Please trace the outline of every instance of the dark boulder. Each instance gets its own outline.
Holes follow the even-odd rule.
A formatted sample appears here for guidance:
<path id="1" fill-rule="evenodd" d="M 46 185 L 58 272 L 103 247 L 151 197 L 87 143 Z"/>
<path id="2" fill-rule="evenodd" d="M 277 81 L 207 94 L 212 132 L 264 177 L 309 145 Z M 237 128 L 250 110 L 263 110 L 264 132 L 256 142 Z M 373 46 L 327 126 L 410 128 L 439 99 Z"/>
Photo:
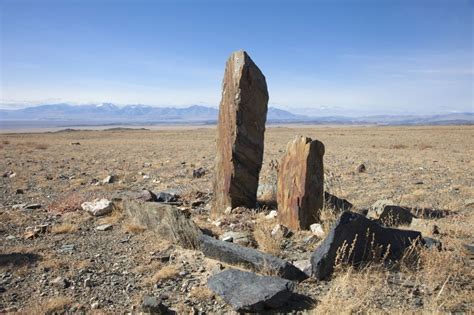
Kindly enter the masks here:
<path id="1" fill-rule="evenodd" d="M 208 278 L 208 288 L 221 297 L 224 301 L 232 306 L 237 312 L 260 312 L 269 309 L 275 309 L 284 305 L 293 292 L 294 285 L 291 281 L 272 276 L 261 276 L 254 273 L 246 272 L 238 270 L 229 269 Z"/>
<path id="2" fill-rule="evenodd" d="M 312 275 L 320 280 L 327 279 L 332 273 L 336 262 L 348 263 L 355 266 L 377 259 L 384 258 L 390 261 L 395 261 L 401 259 L 404 254 L 406 249 L 416 241 L 423 243 L 422 237 L 420 232 L 407 230 L 403 230 L 385 227 L 376 222 L 356 213 L 347 211 L 343 213 L 333 226 L 326 237 L 320 245 L 313 253 L 311 258 L 312 270 Z"/>
<path id="3" fill-rule="evenodd" d="M 353 207 L 352 203 L 351 203 L 345 199 L 340 198 L 327 192 L 324 192 L 324 195 L 326 206 L 327 207 L 331 208 L 329 209 L 334 209 L 342 212 L 351 210 Z"/>

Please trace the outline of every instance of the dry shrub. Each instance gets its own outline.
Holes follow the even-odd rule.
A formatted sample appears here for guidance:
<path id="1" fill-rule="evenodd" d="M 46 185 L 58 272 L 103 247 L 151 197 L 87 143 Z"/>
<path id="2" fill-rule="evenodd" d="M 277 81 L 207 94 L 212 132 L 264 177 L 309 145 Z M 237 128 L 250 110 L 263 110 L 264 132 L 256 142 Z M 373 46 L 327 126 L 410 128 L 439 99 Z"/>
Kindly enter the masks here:
<path id="1" fill-rule="evenodd" d="M 81 195 L 79 193 L 73 192 L 60 197 L 50 204 L 49 208 L 48 206 L 49 211 L 57 213 L 73 212 L 74 211 L 81 210 L 81 204 L 87 200 Z"/>
<path id="2" fill-rule="evenodd" d="M 10 141 L 6 140 L 4 140 L 3 139 L 2 144 L 6 145 L 10 144 Z"/>
<path id="3" fill-rule="evenodd" d="M 35 149 L 42 150 L 46 150 L 49 146 L 46 144 L 37 144 L 35 147 Z"/>
<path id="4" fill-rule="evenodd" d="M 337 211 L 337 210 L 325 205 L 323 209 L 321 211 L 319 215 L 321 217 L 319 217 L 323 230 L 326 234 L 331 228 L 337 220 L 339 217 L 340 211 Z"/>
<path id="5" fill-rule="evenodd" d="M 54 297 L 44 301 L 35 301 L 28 307 L 23 311 L 19 312 L 22 314 L 45 314 L 50 315 L 48 314 L 64 313 L 70 305 L 74 302 L 71 297 L 67 297 L 62 296 L 60 297 Z"/>
<path id="6" fill-rule="evenodd" d="M 55 225 L 51 228 L 51 232 L 54 234 L 59 234 L 74 233 L 78 231 L 78 227 L 76 224 L 68 223 L 62 223 L 60 224 Z"/>
<path id="7" fill-rule="evenodd" d="M 214 293 L 208 288 L 204 286 L 195 286 L 197 287 L 193 287 L 190 292 L 190 296 L 200 301 L 208 301 L 212 299 L 214 297 Z"/>
<path id="8" fill-rule="evenodd" d="M 144 232 L 146 229 L 147 228 L 143 226 L 134 222 L 125 222 L 122 227 L 124 232 L 127 233 L 138 234 Z"/>
<path id="9" fill-rule="evenodd" d="M 320 302 L 317 306 L 311 313 L 316 314 L 340 314 L 363 313 L 372 313 L 381 311 L 377 304 L 378 299 L 385 299 L 389 294 L 390 288 L 386 285 L 387 281 L 388 273 L 378 266 L 367 267 L 362 270 L 356 270 L 353 268 L 348 268 L 344 271 L 334 275 L 330 284 L 330 288 L 326 294 L 322 296 Z"/>
<path id="10" fill-rule="evenodd" d="M 114 210 L 108 215 L 98 220 L 98 224 L 114 224 L 118 222 L 123 216 L 123 214 L 120 210 L 119 212 L 114 206 Z"/>
<path id="11" fill-rule="evenodd" d="M 422 144 L 418 144 L 418 149 L 420 150 L 424 150 L 433 148 L 432 146 L 424 143 L 420 143 Z"/>
<path id="12" fill-rule="evenodd" d="M 407 274 L 411 274 L 417 283 L 426 287 L 428 293 L 425 297 L 424 308 L 431 313 L 449 312 L 468 312 L 474 302 L 474 296 L 472 293 L 474 289 L 474 276 L 469 261 L 462 255 L 461 248 L 462 245 L 456 240 L 448 238 L 443 241 L 444 250 L 440 250 L 424 248 L 419 248 L 417 258 L 417 268 L 412 268 L 403 266 Z"/>
<path id="13" fill-rule="evenodd" d="M 166 265 L 158 271 L 150 278 L 148 282 L 153 284 L 164 280 L 172 279 L 178 276 L 179 272 L 179 270 L 177 266 L 173 265 Z"/>
<path id="14" fill-rule="evenodd" d="M 396 145 L 391 145 L 390 148 L 393 149 L 405 149 L 409 146 L 402 144 L 394 144 Z"/>
<path id="15" fill-rule="evenodd" d="M 278 255 L 281 250 L 281 246 L 283 235 L 278 235 L 272 236 L 271 233 L 274 226 L 271 221 L 266 220 L 262 219 L 257 222 L 253 234 L 256 242 L 257 242 L 259 249 L 265 252 L 269 253 L 273 255 Z"/>

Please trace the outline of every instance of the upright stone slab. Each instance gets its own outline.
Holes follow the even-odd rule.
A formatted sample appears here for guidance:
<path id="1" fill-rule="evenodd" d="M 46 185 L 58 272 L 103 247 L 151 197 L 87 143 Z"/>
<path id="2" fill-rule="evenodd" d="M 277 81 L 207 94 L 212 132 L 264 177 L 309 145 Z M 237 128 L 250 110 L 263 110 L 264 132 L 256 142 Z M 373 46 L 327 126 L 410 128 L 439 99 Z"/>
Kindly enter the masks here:
<path id="1" fill-rule="evenodd" d="M 311 224 L 319 221 L 319 215 L 324 203 L 324 176 L 323 157 L 325 150 L 323 143 L 319 141 L 306 137 L 299 136 L 289 143 L 288 143 L 286 152 L 281 161 L 278 176 L 278 190 L 277 194 L 278 210 L 278 219 L 280 223 L 294 230 L 307 230 Z"/>
<path id="2" fill-rule="evenodd" d="M 262 164 L 264 145 L 264 136 L 268 98 L 268 92 L 265 77 L 245 51 L 238 51 L 233 53 L 227 61 L 223 84 L 222 99 L 220 105 L 217 138 L 216 166 L 213 186 L 214 190 L 214 198 L 211 213 L 214 217 L 221 216 L 226 208 L 242 206 L 251 208 L 255 206 L 259 175 Z"/>

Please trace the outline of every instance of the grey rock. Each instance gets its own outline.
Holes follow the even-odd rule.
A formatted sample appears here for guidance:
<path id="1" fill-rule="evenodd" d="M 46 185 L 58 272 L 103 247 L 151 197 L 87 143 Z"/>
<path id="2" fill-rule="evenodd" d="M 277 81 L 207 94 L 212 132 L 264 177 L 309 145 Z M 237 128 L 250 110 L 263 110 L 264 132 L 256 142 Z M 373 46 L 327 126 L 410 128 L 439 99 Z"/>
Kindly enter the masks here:
<path id="1" fill-rule="evenodd" d="M 97 226 L 95 229 L 99 231 L 106 231 L 112 229 L 112 224 L 104 224 Z"/>
<path id="2" fill-rule="evenodd" d="M 142 306 L 142 310 L 147 313 L 154 314 L 165 314 L 166 310 L 166 309 L 162 303 L 160 298 L 159 298 L 152 296 L 145 296 L 143 299 Z"/>
<path id="3" fill-rule="evenodd" d="M 201 167 L 200 168 L 194 169 L 193 172 L 193 178 L 200 178 L 202 177 L 206 174 L 207 170 Z"/>
<path id="4" fill-rule="evenodd" d="M 260 276 L 253 273 L 237 270 L 229 269 L 208 278 L 208 285 L 210 290 L 221 297 L 224 301 L 232 306 L 237 312 L 260 312 L 269 309 L 276 309 L 284 305 L 294 290 L 294 283 L 288 280 L 272 276 Z"/>
<path id="5" fill-rule="evenodd" d="M 410 208 L 403 207 L 396 205 L 390 200 L 378 200 L 372 205 L 367 214 L 368 217 L 377 220 L 381 223 L 387 226 L 410 225 L 414 217 L 412 213 Z"/>
<path id="6" fill-rule="evenodd" d="M 159 202 L 177 202 L 179 197 L 177 194 L 170 192 L 160 192 L 156 194 L 156 201 Z"/>
<path id="7" fill-rule="evenodd" d="M 113 203 L 110 201 L 106 199 L 97 199 L 91 202 L 85 202 L 81 204 L 82 209 L 94 216 L 103 216 L 103 215 L 111 213 L 113 209 Z"/>
<path id="8" fill-rule="evenodd" d="M 116 176 L 112 175 L 110 175 L 108 176 L 102 180 L 102 183 L 106 184 L 110 183 L 114 183 L 116 180 Z"/>
<path id="9" fill-rule="evenodd" d="M 366 166 L 364 164 L 360 164 L 357 168 L 357 172 L 360 173 L 366 172 Z"/>
<path id="10" fill-rule="evenodd" d="M 59 252 L 66 253 L 70 253 L 74 251 L 75 249 L 75 245 L 71 244 L 65 244 L 61 246 L 61 248 L 57 251 Z"/>
<path id="11" fill-rule="evenodd" d="M 185 248 L 194 249 L 199 247 L 199 237 L 202 233 L 194 222 L 186 217 L 185 213 L 181 211 L 174 206 L 160 203 L 146 202 L 141 202 L 134 200 L 126 200 L 122 203 L 124 211 L 135 222 L 155 232 L 159 235 L 172 243 L 177 244 Z"/>
<path id="12" fill-rule="evenodd" d="M 325 233 L 321 224 L 317 223 L 315 223 L 310 225 L 310 229 L 313 234 L 320 238 L 323 238 L 325 235 Z"/>
<path id="13" fill-rule="evenodd" d="M 425 246 L 431 249 L 432 248 L 440 250 L 442 250 L 442 245 L 441 241 L 438 240 L 433 238 L 427 237 L 423 237 L 423 239 Z"/>
<path id="14" fill-rule="evenodd" d="M 222 234 L 220 238 L 222 241 L 231 242 L 242 245 L 244 246 L 249 245 L 250 241 L 249 240 L 249 234 L 246 232 L 236 232 L 230 231 L 223 234 Z"/>
<path id="15" fill-rule="evenodd" d="M 388 260 L 396 261 L 402 258 L 405 250 L 415 241 L 423 242 L 420 232 L 415 231 L 394 229 L 385 227 L 374 221 L 354 212 L 344 212 L 336 222 L 329 232 L 327 236 L 320 245 L 313 253 L 311 257 L 312 271 L 312 275 L 320 280 L 326 279 L 332 274 L 335 262 L 338 255 L 342 262 L 357 266 L 365 262 L 372 260 L 374 253 L 371 246 L 377 247 L 377 259 L 386 255 Z"/>
<path id="16" fill-rule="evenodd" d="M 209 236 L 203 234 L 200 238 L 200 248 L 205 256 L 211 258 L 233 265 L 244 266 L 253 270 L 264 273 L 274 274 L 286 279 L 300 281 L 305 279 L 308 277 L 303 272 L 288 262 L 284 260 L 266 253 L 261 252 L 252 248 L 241 246 L 237 244 L 217 240 Z"/>
<path id="17" fill-rule="evenodd" d="M 312 268 L 311 262 L 308 258 L 307 260 L 301 260 L 295 261 L 294 260 L 293 265 L 305 273 L 308 277 L 311 276 Z"/>
<path id="18" fill-rule="evenodd" d="M 135 198 L 138 200 L 146 202 L 152 202 L 157 201 L 157 197 L 154 193 L 149 190 L 148 190 L 145 189 L 140 192 L 136 194 Z"/>

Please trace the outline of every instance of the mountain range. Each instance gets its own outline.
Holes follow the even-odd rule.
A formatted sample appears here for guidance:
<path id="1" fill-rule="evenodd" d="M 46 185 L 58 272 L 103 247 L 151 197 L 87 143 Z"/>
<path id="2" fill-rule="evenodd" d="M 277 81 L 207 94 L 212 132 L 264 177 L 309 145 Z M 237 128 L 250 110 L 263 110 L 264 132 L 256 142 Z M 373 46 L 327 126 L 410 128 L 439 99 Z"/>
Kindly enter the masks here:
<path id="1" fill-rule="evenodd" d="M 218 109 L 208 106 L 194 105 L 187 107 L 158 107 L 143 105 L 134 105 L 120 106 L 110 103 L 104 103 L 92 105 L 73 105 L 65 103 L 42 105 L 13 110 L 0 109 L 0 121 L 12 123 L 16 121 L 46 122 L 50 123 L 59 122 L 64 126 L 68 124 L 77 125 L 126 124 L 134 125 L 139 124 L 188 123 L 206 123 L 211 124 L 217 121 Z M 285 110 L 269 107 L 267 117 L 268 123 L 301 123 L 324 124 L 386 124 L 391 125 L 446 124 L 474 124 L 474 113 L 453 113 L 441 115 L 401 115 L 397 116 L 391 115 L 384 115 L 357 117 L 335 116 L 315 117 L 295 114 Z"/>

